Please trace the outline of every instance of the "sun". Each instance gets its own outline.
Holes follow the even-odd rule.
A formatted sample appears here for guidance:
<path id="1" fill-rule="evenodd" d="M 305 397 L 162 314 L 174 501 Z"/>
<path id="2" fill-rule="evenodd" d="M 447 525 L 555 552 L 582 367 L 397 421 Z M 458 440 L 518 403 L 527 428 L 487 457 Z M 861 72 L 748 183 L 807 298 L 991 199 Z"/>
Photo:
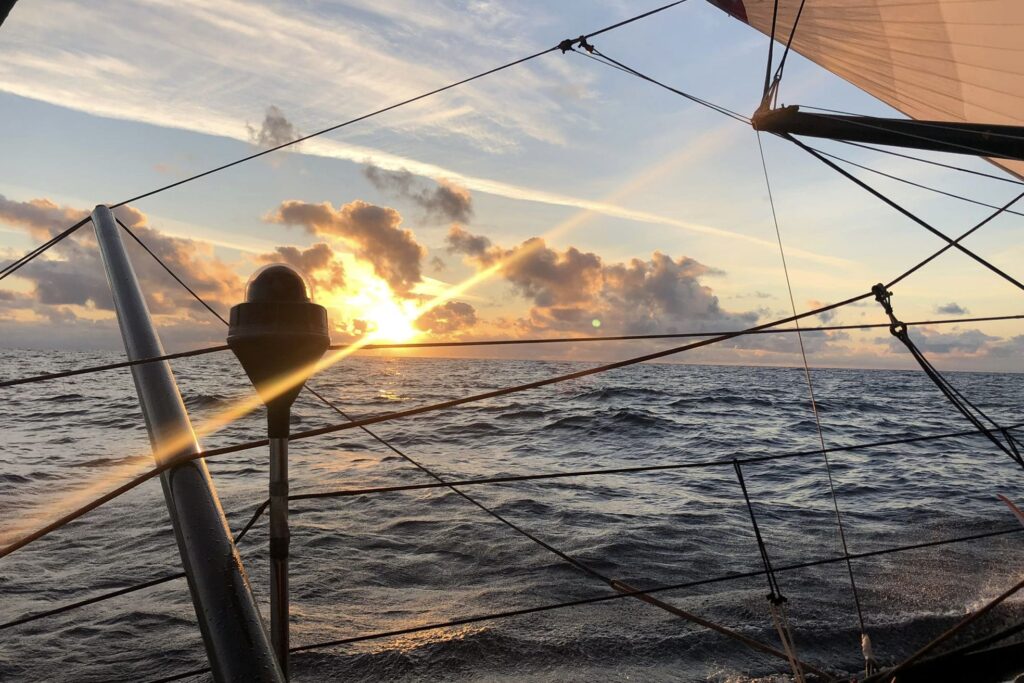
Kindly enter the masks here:
<path id="1" fill-rule="evenodd" d="M 345 289 L 323 293 L 324 303 L 328 308 L 336 325 L 363 336 L 370 342 L 388 342 L 399 343 L 411 341 L 422 333 L 414 324 L 420 314 L 414 301 L 396 296 L 386 281 L 381 278 L 367 265 L 355 260 L 345 262 Z"/>

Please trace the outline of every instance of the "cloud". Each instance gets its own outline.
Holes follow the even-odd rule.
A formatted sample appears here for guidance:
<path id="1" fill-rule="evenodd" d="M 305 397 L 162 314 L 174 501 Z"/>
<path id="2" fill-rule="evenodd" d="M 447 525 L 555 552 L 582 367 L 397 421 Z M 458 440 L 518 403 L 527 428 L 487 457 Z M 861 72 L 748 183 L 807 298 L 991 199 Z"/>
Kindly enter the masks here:
<path id="1" fill-rule="evenodd" d="M 84 229 L 71 235 L 19 270 L 17 276 L 32 285 L 25 307 L 66 323 L 73 311 L 56 312 L 52 307 L 79 306 L 110 311 L 113 306 L 102 260 L 92 230 Z M 146 215 L 128 206 L 114 211 L 152 251 L 215 309 L 225 313 L 228 306 L 240 300 L 242 285 L 240 277 L 226 264 L 214 257 L 211 245 L 189 239 L 169 236 L 149 226 Z M 151 312 L 155 315 L 208 316 L 207 312 L 147 254 L 132 239 L 124 239 Z M 0 197 L 0 219 L 19 227 L 37 239 L 59 232 L 89 212 L 85 209 L 61 206 L 44 197 L 20 202 Z"/>
<path id="2" fill-rule="evenodd" d="M 266 110 L 263 122 L 258 130 L 249 124 L 245 124 L 251 142 L 262 148 L 268 149 L 273 148 L 300 138 L 301 134 L 277 106 L 271 105 Z"/>
<path id="3" fill-rule="evenodd" d="M 468 223 L 473 215 L 472 197 L 467 189 L 446 180 L 438 180 L 435 187 L 427 187 L 408 170 L 392 171 L 383 170 L 372 164 L 366 164 L 363 172 L 366 178 L 379 190 L 411 201 L 423 209 L 426 217 L 437 219 L 443 222 Z"/>
<path id="4" fill-rule="evenodd" d="M 486 237 L 472 234 L 456 225 L 448 232 L 447 243 L 451 251 L 463 254 L 468 262 L 481 269 L 498 265 L 501 274 L 519 295 L 533 302 L 528 317 L 519 323 L 526 330 L 585 331 L 599 325 L 603 332 L 632 334 L 707 329 L 711 326 L 745 326 L 757 320 L 756 312 L 735 313 L 724 310 L 715 294 L 699 278 L 721 272 L 686 256 L 675 258 L 655 251 L 649 259 L 634 258 L 627 263 L 606 263 L 599 255 L 572 247 L 560 251 L 552 248 L 541 238 L 533 237 L 512 250 L 496 246 Z"/>
<path id="5" fill-rule="evenodd" d="M 968 309 L 954 302 L 951 302 L 946 304 L 937 306 L 935 309 L 936 313 L 955 315 L 965 315 L 971 313 Z"/>
<path id="6" fill-rule="evenodd" d="M 9 199 L 0 193 L 0 221 L 23 228 L 33 237 L 40 240 L 46 240 L 63 231 L 79 221 L 92 211 L 84 209 L 59 205 L 48 198 L 38 198 L 23 202 Z M 141 225 L 145 222 L 145 215 L 130 207 L 120 207 L 114 210 L 115 215 L 130 227 Z"/>
<path id="7" fill-rule="evenodd" d="M 266 217 L 270 222 L 303 227 L 311 234 L 341 238 L 352 248 L 357 257 L 371 264 L 377 275 L 386 281 L 396 294 L 408 297 L 413 287 L 422 281 L 422 262 L 428 252 L 409 230 L 401 228 L 402 218 L 398 211 L 357 200 L 335 209 L 329 202 L 315 204 L 294 200 L 288 200 L 280 204 L 277 210 Z"/>
<path id="8" fill-rule="evenodd" d="M 468 329 L 477 324 L 478 320 L 474 307 L 468 303 L 456 301 L 449 301 L 430 310 L 415 321 L 415 326 L 421 330 L 438 335 L 447 335 Z"/>
<path id="9" fill-rule="evenodd" d="M 345 272 L 342 264 L 331 247 L 325 243 L 317 243 L 306 249 L 302 249 L 292 246 L 278 246 L 274 252 L 266 253 L 257 256 L 257 261 L 264 263 L 285 263 L 299 270 L 310 279 L 313 286 L 318 289 L 342 289 L 345 285 Z"/>

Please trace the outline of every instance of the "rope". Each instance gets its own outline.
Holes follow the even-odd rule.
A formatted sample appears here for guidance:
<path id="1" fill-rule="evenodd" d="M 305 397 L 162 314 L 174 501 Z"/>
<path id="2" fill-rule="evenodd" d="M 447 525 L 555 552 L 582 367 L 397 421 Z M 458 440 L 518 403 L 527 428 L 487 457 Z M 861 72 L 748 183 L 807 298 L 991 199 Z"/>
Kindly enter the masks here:
<path id="1" fill-rule="evenodd" d="M 0 388 L 40 382 L 80 375 L 117 369 L 132 367 L 138 365 L 203 355 L 228 350 L 227 344 L 210 347 L 168 354 L 160 356 L 113 363 L 53 373 L 49 373 L 10 380 L 0 381 Z"/>
<path id="2" fill-rule="evenodd" d="M 828 455 L 805 348 L 799 328 L 799 323 L 796 323 L 799 348 L 811 407 L 825 468 L 831 498 L 836 518 L 836 524 L 844 556 L 849 557 L 849 551 Z M 772 218 L 779 247 L 780 256 L 792 310 L 796 311 L 795 301 L 774 201 L 760 133 L 758 131 L 757 138 L 759 152 L 771 209 Z M 846 567 L 862 640 L 866 634 L 861 603 L 851 562 L 847 560 Z M 867 652 L 863 652 L 866 663 L 870 661 Z"/>
<path id="3" fill-rule="evenodd" d="M 366 427 L 360 426 L 362 431 L 435 480 L 501 523 L 583 572 L 606 583 L 615 590 L 622 590 L 617 582 L 553 546 L 447 482 L 439 475 Z M 729 629 L 681 610 L 656 599 L 645 596 L 643 601 L 665 610 L 675 615 L 713 629 L 721 633 L 768 653 L 793 660 L 790 651 L 780 652 Z M 214 310 L 125 225 L 117 221 L 152 258 L 199 302 L 226 325 L 227 321 Z M 305 384 L 306 389 L 322 402 L 351 423 L 353 419 L 328 399 Z M 266 508 L 269 501 L 259 507 L 243 530 L 247 532 Z"/>
<path id="4" fill-rule="evenodd" d="M 688 338 L 704 338 L 735 333 L 739 330 L 694 332 L 586 337 L 568 337 L 432 342 L 387 343 L 359 345 L 358 350 L 368 351 L 390 349 L 522 345 L 671 339 Z M 209 347 L 131 361 L 127 361 L 1 381 L 0 388 L 40 382 L 80 375 L 123 368 L 141 364 L 184 358 L 229 350 L 227 344 Z M 908 326 L 938 325 L 1015 320 L 1024 319 L 1024 314 L 909 321 Z M 852 324 L 820 326 L 799 328 L 802 333 L 889 328 L 889 323 Z M 790 333 L 796 332 L 797 328 L 781 328 L 746 332 L 751 335 Z M 337 350 L 350 348 L 350 344 L 331 344 L 330 349 Z"/>
<path id="5" fill-rule="evenodd" d="M 406 628 L 320 642 L 294 647 L 290 651 L 294 653 L 335 647 L 355 643 L 394 637 L 487 621 L 494 621 L 542 612 L 608 602 L 635 596 L 628 593 L 616 593 L 514 610 L 478 615 Z M 853 554 L 853 559 L 863 559 L 897 553 L 1024 532 L 1024 527 L 1018 526 L 1012 528 L 940 540 Z M 730 574 L 680 583 L 646 588 L 635 593 L 646 595 L 738 580 L 760 577 L 763 573 L 763 569 Z M 797 563 L 774 568 L 776 572 L 795 571 L 844 561 L 844 557 L 834 557 Z M 210 668 L 202 668 L 151 681 L 151 683 L 162 683 L 207 673 Z"/>
<path id="6" fill-rule="evenodd" d="M 170 268 L 124 223 L 120 219 L 115 217 L 117 224 L 140 246 L 183 288 L 199 303 L 208 311 L 225 325 L 229 324 L 225 318 L 213 308 L 189 286 Z"/>
<path id="7" fill-rule="evenodd" d="M 691 101 L 746 124 L 750 124 L 750 118 L 739 113 L 668 85 L 636 70 L 608 56 L 594 48 L 593 53 L 574 51 L 576 53 L 608 66 L 612 67 L 646 81 Z"/>
<path id="8" fill-rule="evenodd" d="M 702 468 L 754 464 L 797 457 L 815 456 L 820 454 L 820 449 L 815 449 L 764 456 L 660 465 L 509 476 L 449 481 L 445 483 L 430 483 L 334 490 L 290 495 L 288 501 L 295 501 L 360 496 L 433 489 L 452 486 L 462 487 L 595 476 L 624 475 L 638 473 Z M 66 609 L 61 608 L 0 625 L 0 630 L 48 616 L 61 613 L 110 598 L 126 594 L 168 581 L 184 577 L 183 572 L 118 590 L 106 595 L 72 604 Z M 829 452 L 846 452 L 928 441 L 981 435 L 975 430 L 927 435 L 832 447 Z M 236 542 L 240 541 L 261 517 L 270 502 L 266 500 L 257 507 L 236 537 Z M 1005 427 L 1006 431 L 1024 428 L 1023 422 Z M 295 514 L 301 514 L 302 510 L 296 509 Z"/>
<path id="9" fill-rule="evenodd" d="M 1011 177 L 996 175 L 924 158 L 888 149 L 877 147 L 862 143 L 846 140 L 835 140 L 844 144 L 894 156 L 916 161 L 931 165 L 974 175 L 1017 185 L 1024 185 L 1024 181 Z"/>
<path id="10" fill-rule="evenodd" d="M 72 611 L 87 606 L 166 583 L 186 577 L 185 572 L 177 572 L 136 584 L 64 605 L 48 610 L 31 614 L 0 624 L 0 631 L 48 617 L 54 616 Z M 234 536 L 234 543 L 239 543 L 246 535 L 252 525 L 251 521 Z"/>
<path id="11" fill-rule="evenodd" d="M 758 525 L 739 462 L 733 461 L 735 471 L 751 521 L 769 588 L 768 600 L 771 617 L 783 647 L 784 652 L 792 670 L 797 683 L 804 683 L 804 676 L 800 661 L 796 655 L 795 646 L 785 610 L 786 599 L 780 589 L 771 564 L 769 556 Z"/>
<path id="12" fill-rule="evenodd" d="M 771 71 L 773 63 L 773 53 L 776 34 L 779 4 L 779 0 L 774 0 L 773 7 L 772 20 L 769 38 L 769 43 L 766 64 L 762 98 L 767 99 L 771 85 Z"/>
<path id="13" fill-rule="evenodd" d="M 998 210 L 998 206 L 946 191 L 878 170 L 817 148 L 810 148 L 823 155 L 847 164 L 878 175 L 921 189 L 976 205 Z M 1024 217 L 1024 213 L 1008 209 L 1004 212 Z"/>
<path id="14" fill-rule="evenodd" d="M 872 297 L 871 291 L 841 301 L 729 334 L 725 334 L 684 345 L 545 379 L 400 411 L 396 411 L 354 421 L 293 433 L 292 441 L 415 416 L 577 379 L 673 355 L 725 341 L 768 328 L 818 314 Z M 37 530 L 22 537 L 0 550 L 0 558 L 5 556 L 128 491 L 166 470 L 195 459 L 267 446 L 268 440 L 260 439 L 196 453 L 179 456 L 132 479 Z"/>
<path id="15" fill-rule="evenodd" d="M 806 0 L 801 0 L 794 22 L 781 59 L 773 78 L 773 85 L 769 90 L 773 91 L 777 94 L 778 90 L 778 86 L 781 81 L 784 69 L 802 14 Z"/>
<path id="16" fill-rule="evenodd" d="M 14 273 L 22 267 L 58 243 L 72 234 L 91 220 L 88 216 L 53 237 L 0 269 L 0 281 L 1 281 Z"/>
<path id="17" fill-rule="evenodd" d="M 789 140 L 870 193 L 930 232 L 987 268 L 1020 289 L 1024 290 L 1024 284 L 1003 271 L 993 264 L 950 238 L 919 217 L 827 158 L 789 134 L 782 134 L 783 138 Z"/>
<path id="18" fill-rule="evenodd" d="M 524 63 L 558 50 L 560 46 L 556 45 L 474 75 L 359 116 L 312 133 L 204 171 L 113 204 L 110 208 L 116 208 L 163 192 L 221 171 L 343 128 L 379 115 L 422 100 Z M 582 36 L 585 39 L 613 30 L 681 4 L 684 0 L 677 0 Z"/>
<path id="19" fill-rule="evenodd" d="M 985 427 L 975 413 L 979 415 L 995 427 L 995 431 L 986 430 L 986 436 L 1002 451 L 1024 469 L 1024 460 L 1017 448 L 1014 438 L 979 408 L 965 397 L 931 364 L 910 337 L 907 326 L 895 317 L 891 301 L 892 293 L 881 282 L 873 287 L 876 299 L 891 320 L 890 333 L 902 342 L 925 373 L 931 379 L 950 402 L 972 425 Z M 995 436 L 995 432 L 1002 433 L 1007 440 L 1005 444 Z"/>
<path id="20" fill-rule="evenodd" d="M 867 299 L 873 292 L 867 292 L 790 317 L 779 319 L 743 330 L 721 335 L 669 349 L 542 380 L 401 411 L 397 411 L 340 425 L 335 425 L 293 434 L 292 439 L 308 438 L 353 428 L 417 415 L 575 379 L 672 355 L 752 334 Z M 144 473 L 37 530 L 24 536 L 0 550 L 0 558 L 5 556 L 128 491 L 168 469 L 194 459 L 266 446 L 269 441 L 262 439 L 180 457 Z M 991 217 L 977 225 L 958 239 L 948 244 L 892 280 L 885 286 L 890 287 L 938 256 L 965 236 L 985 224 Z"/>

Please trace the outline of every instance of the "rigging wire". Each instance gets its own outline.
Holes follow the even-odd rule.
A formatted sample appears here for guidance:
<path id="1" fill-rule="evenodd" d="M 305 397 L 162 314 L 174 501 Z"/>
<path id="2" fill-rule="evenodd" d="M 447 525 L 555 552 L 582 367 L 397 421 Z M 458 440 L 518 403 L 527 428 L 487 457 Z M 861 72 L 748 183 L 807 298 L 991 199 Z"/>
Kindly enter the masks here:
<path id="1" fill-rule="evenodd" d="M 932 365 L 909 336 L 908 328 L 895 316 L 891 302 L 892 293 L 880 283 L 873 287 L 876 300 L 883 308 L 891 322 L 890 333 L 904 345 L 921 368 L 959 412 L 975 426 L 984 426 L 975 413 L 980 415 L 1002 433 L 1006 440 L 1005 444 L 995 437 L 995 433 L 987 432 L 986 436 L 1002 451 L 1022 467 L 1024 467 L 1024 458 L 1018 450 L 1016 440 L 985 413 L 966 398 Z"/>
<path id="2" fill-rule="evenodd" d="M 302 645 L 291 648 L 292 653 L 330 648 L 355 643 L 394 637 L 487 621 L 493 621 L 555 610 L 609 602 L 639 595 L 670 591 L 759 577 L 765 572 L 762 568 L 745 572 L 740 572 L 669 585 L 655 586 L 630 592 L 598 596 L 519 609 L 460 618 L 442 622 L 420 625 L 406 628 Z M 853 554 L 852 559 L 865 559 L 957 543 L 979 540 L 1024 532 L 1024 527 L 1018 526 L 1010 528 Z M 843 557 L 833 557 L 812 560 L 775 567 L 776 572 L 796 571 L 845 561 Z M 150 683 L 165 683 L 203 674 L 209 671 L 208 667 L 177 674 L 151 681 Z"/>
<path id="3" fill-rule="evenodd" d="M 187 577 L 184 571 L 169 574 L 140 583 L 128 586 L 95 596 L 59 606 L 45 611 L 33 613 L 0 624 L 0 631 L 49 617 L 66 613 L 87 606 L 160 585 Z M 233 543 L 237 544 L 243 540 L 252 526 L 251 522 L 241 529 L 234 537 Z"/>
<path id="4" fill-rule="evenodd" d="M 926 185 L 858 163 L 835 154 L 813 147 L 809 148 L 823 155 L 847 164 L 893 180 L 925 190 L 969 203 L 997 210 L 998 206 Z M 1024 216 L 1024 212 L 1006 209 L 1005 213 L 1013 214 L 1019 216 Z"/>
<path id="5" fill-rule="evenodd" d="M 0 271 L 0 281 L 6 278 L 37 257 L 64 239 L 68 237 L 92 219 L 88 216 L 54 236 L 42 244 L 34 248 L 22 256 L 3 267 Z"/>
<path id="6" fill-rule="evenodd" d="M 546 55 L 561 48 L 558 44 L 477 74 L 443 86 L 331 126 L 207 170 L 113 204 L 110 208 L 114 208 L 146 198 L 246 162 L 334 131 L 433 96 Z M 572 42 L 597 36 L 666 10 L 681 4 L 687 0 L 676 0 L 584 35 Z"/>
<path id="7" fill-rule="evenodd" d="M 580 560 L 544 541 L 537 536 L 461 490 L 424 465 L 366 427 L 361 425 L 361 430 L 400 457 L 497 521 L 586 574 L 603 582 L 614 590 L 631 590 L 628 586 L 596 570 Z M 788 645 L 784 653 L 740 633 L 646 595 L 636 595 L 643 601 L 687 620 L 709 628 L 763 652 L 788 659 L 798 672 L 801 667 L 820 673 L 812 667 L 796 659 Z M 117 221 L 145 250 L 168 273 L 197 300 L 226 325 L 227 321 L 214 310 L 125 225 Z M 323 403 L 350 422 L 355 422 L 349 415 L 321 394 L 304 384 L 305 388 Z M 242 532 L 249 531 L 269 502 L 259 507 Z"/>
<path id="8" fill-rule="evenodd" d="M 346 423 L 293 433 L 290 438 L 294 440 L 312 437 L 414 416 L 572 380 L 642 363 L 719 343 L 832 310 L 870 298 L 874 295 L 870 291 L 836 302 L 806 311 L 800 314 L 764 323 L 742 330 L 667 349 L 540 380 L 422 406 L 401 411 L 395 411 Z M 181 456 L 143 473 L 38 529 L 17 539 L 0 550 L 0 559 L 40 538 L 171 468 L 191 460 L 266 446 L 269 442 L 266 438 Z M 890 282 L 887 287 L 907 276 L 952 245 L 952 239 L 950 244 L 920 262 Z M 984 221 L 971 230 L 983 225 Z"/>
<path id="9" fill-rule="evenodd" d="M 566 478 L 625 475 L 661 471 L 696 469 L 756 464 L 785 459 L 820 455 L 820 448 L 761 456 L 737 457 L 730 459 L 604 469 L 505 476 L 428 483 L 332 490 L 288 495 L 289 501 L 315 500 L 427 490 L 457 486 L 461 487 L 528 482 L 542 482 Z M 148 581 L 41 613 L 31 614 L 0 625 L 1 630 L 46 617 L 66 612 L 183 577 L 183 572 Z M 984 434 L 977 429 L 909 437 L 830 447 L 830 453 L 849 452 L 931 441 L 980 436 Z M 255 508 L 250 518 L 234 538 L 238 543 L 261 517 L 269 504 L 268 499 Z M 1001 428 L 1007 430 L 1018 430 L 1024 427 L 1023 422 Z M 294 510 L 299 515 L 302 510 Z"/>
<path id="10" fill-rule="evenodd" d="M 767 99 L 771 86 L 771 78 L 773 62 L 773 54 L 776 34 L 779 6 L 779 0 L 774 0 L 771 26 L 766 64 L 762 98 Z"/>
<path id="11" fill-rule="evenodd" d="M 586 52 L 575 50 L 573 52 L 591 59 L 597 62 L 624 72 L 660 87 L 686 99 L 718 112 L 745 124 L 751 123 L 749 117 L 691 94 L 668 85 L 636 70 L 631 67 L 608 56 L 594 47 L 593 54 Z"/>
<path id="12" fill-rule="evenodd" d="M 801 0 L 794 22 L 781 59 L 779 64 L 773 77 L 773 84 L 768 90 L 768 92 L 774 91 L 777 96 L 778 89 L 783 73 L 786 62 L 803 12 L 806 0 Z"/>
<path id="13" fill-rule="evenodd" d="M 418 342 L 386 343 L 359 345 L 358 350 L 365 351 L 429 348 L 522 345 L 650 340 L 690 338 L 704 338 L 734 333 L 738 330 L 667 333 L 609 336 L 572 337 Z M 219 345 L 164 355 L 58 372 L 0 381 L 0 388 L 22 385 L 129 367 L 136 365 L 197 356 L 229 350 L 228 345 Z M 908 326 L 942 325 L 1015 320 L 1024 320 L 1024 313 L 998 316 L 986 316 L 908 321 Z M 827 325 L 801 328 L 802 333 L 889 328 L 889 323 L 862 323 L 858 324 Z M 795 333 L 797 328 L 780 328 L 747 332 L 752 335 Z M 330 345 L 333 350 L 349 348 L 349 344 Z"/>
<path id="14" fill-rule="evenodd" d="M 824 464 L 832 502 L 835 513 L 837 528 L 844 556 L 849 557 L 849 551 L 846 536 L 834 483 L 815 395 L 804 343 L 798 321 L 794 324 L 798 330 L 797 337 L 808 393 Z M 760 133 L 756 132 L 759 153 L 771 210 L 771 214 L 778 243 L 781 262 L 792 310 L 796 312 L 795 300 L 785 255 L 783 243 Z M 862 608 L 851 561 L 847 560 L 846 566 L 862 639 L 866 637 Z"/>
<path id="15" fill-rule="evenodd" d="M 1024 181 L 1011 177 L 997 175 L 925 158 L 908 154 L 883 147 L 878 147 L 858 142 L 847 140 L 835 140 L 844 144 L 923 163 L 931 165 L 987 178 L 1017 185 L 1024 185 Z"/>
<path id="16" fill-rule="evenodd" d="M 573 44 L 600 35 L 682 4 L 687 0 L 677 0 L 581 36 L 577 39 L 564 41 L 558 45 L 545 49 L 474 75 L 359 116 L 221 165 L 120 201 L 107 207 L 113 209 L 144 199 L 249 161 L 295 145 L 430 97 L 532 60 L 558 50 L 564 44 Z M 91 217 L 85 217 L 80 221 L 18 259 L 0 269 L 0 281 L 84 225 Z"/>
<path id="17" fill-rule="evenodd" d="M 779 136 L 792 142 L 842 175 L 881 200 L 905 216 L 968 256 L 1020 289 L 1024 290 L 1024 284 L 1019 281 L 990 262 L 946 235 L 910 211 L 860 179 L 850 173 L 831 160 L 819 153 L 788 133 Z"/>

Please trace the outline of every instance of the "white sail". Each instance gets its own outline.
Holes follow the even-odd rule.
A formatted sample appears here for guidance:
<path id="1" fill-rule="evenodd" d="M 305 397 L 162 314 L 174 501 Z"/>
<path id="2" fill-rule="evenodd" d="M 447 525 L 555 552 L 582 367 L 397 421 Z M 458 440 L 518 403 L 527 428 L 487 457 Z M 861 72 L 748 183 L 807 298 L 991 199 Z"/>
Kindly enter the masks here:
<path id="1" fill-rule="evenodd" d="M 792 45 L 792 49 L 912 118 L 1024 126 L 1024 0 L 806 0 Z M 708 0 L 714 5 L 770 36 L 775 0 Z M 800 0 L 778 0 L 777 41 L 787 42 L 800 5 Z M 992 160 L 1018 176 L 1024 176 L 1024 161 Z"/>

